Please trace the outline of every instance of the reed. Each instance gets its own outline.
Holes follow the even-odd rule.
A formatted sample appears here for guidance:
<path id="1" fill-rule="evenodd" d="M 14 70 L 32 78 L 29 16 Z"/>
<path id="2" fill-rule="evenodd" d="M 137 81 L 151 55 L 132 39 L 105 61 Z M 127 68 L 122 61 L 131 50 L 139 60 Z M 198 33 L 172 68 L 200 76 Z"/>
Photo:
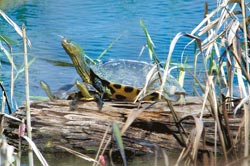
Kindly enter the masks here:
<path id="1" fill-rule="evenodd" d="M 183 37 L 188 37 L 191 41 L 184 47 L 181 59 L 188 59 L 184 56 L 185 49 L 195 44 L 194 51 L 194 58 L 190 60 L 193 62 L 193 71 L 184 67 L 187 65 L 182 63 L 173 68 L 180 68 L 181 82 L 183 82 L 185 74 L 181 73 L 187 71 L 194 79 L 194 89 L 198 84 L 198 91 L 202 91 L 203 101 L 203 106 L 201 109 L 199 119 L 193 117 L 196 126 L 192 132 L 189 132 L 189 137 L 184 137 L 186 144 L 176 164 L 177 166 L 182 160 L 188 165 L 197 165 L 197 155 L 200 150 L 201 144 L 206 133 L 205 131 L 203 117 L 207 113 L 203 111 L 209 102 L 210 106 L 209 110 L 213 117 L 215 127 L 214 136 L 214 157 L 210 157 L 210 163 L 217 164 L 218 154 L 222 152 L 226 164 L 230 161 L 229 156 L 236 158 L 235 154 L 243 152 L 234 147 L 240 142 L 239 137 L 244 137 L 244 155 L 246 158 L 249 154 L 249 87 L 250 80 L 249 73 L 248 47 L 249 41 L 249 11 L 250 13 L 249 3 L 242 1 L 222 1 L 217 8 L 209 13 L 206 6 L 205 18 L 193 29 L 191 33 L 183 32 L 178 33 L 173 39 L 170 45 L 169 52 L 164 65 L 165 71 L 163 75 L 159 77 L 162 83 L 160 87 L 154 90 L 163 93 L 167 76 L 171 71 L 171 60 L 174 55 L 174 50 L 179 39 Z M 244 135 L 238 135 L 235 137 L 230 131 L 230 127 L 227 106 L 229 106 L 231 113 L 235 107 L 235 115 L 239 108 L 244 109 L 244 116 L 242 119 L 242 129 L 244 126 Z M 156 55 L 153 42 L 142 20 L 141 24 L 146 35 L 149 54 L 153 61 L 157 63 L 155 59 Z M 142 91 L 139 95 L 144 96 L 149 88 L 151 79 L 156 73 L 149 73 L 149 76 Z M 234 102 L 232 102 L 235 97 L 233 91 L 239 92 L 238 98 L 242 98 L 242 102 L 236 107 Z M 202 78 L 198 77 L 201 64 L 197 65 L 198 59 L 202 59 L 203 63 L 202 68 Z M 222 90 L 226 88 L 228 92 L 222 94 Z M 177 117 L 175 122 L 180 122 Z M 139 115 L 133 115 L 134 119 Z M 172 110 L 174 116 L 174 106 Z M 220 147 L 216 146 L 220 143 Z"/>
<path id="2" fill-rule="evenodd" d="M 161 66 L 154 49 L 154 44 L 144 22 L 139 20 L 146 37 L 147 43 L 143 48 L 141 52 L 147 47 L 152 61 L 156 64 L 149 73 L 144 86 L 136 101 L 139 101 L 146 95 L 154 92 L 148 90 L 156 75 L 161 75 L 156 79 L 160 79 L 161 85 L 154 91 L 164 93 L 165 81 L 169 73 L 174 69 L 180 69 L 180 83 L 185 85 L 184 78 L 188 73 L 194 80 L 193 85 L 197 95 L 202 94 L 203 105 L 200 109 L 200 114 L 196 116 L 190 115 L 181 118 L 176 116 L 174 108 L 171 101 L 167 101 L 170 107 L 180 134 L 181 141 L 184 146 L 175 165 L 199 165 L 199 155 L 203 157 L 203 162 L 209 163 L 217 166 L 219 158 L 223 158 L 226 164 L 230 163 L 231 158 L 238 158 L 237 154 L 243 153 L 239 147 L 241 142 L 240 138 L 244 137 L 244 157 L 249 157 L 249 97 L 248 86 L 250 82 L 248 57 L 249 31 L 249 15 L 246 14 L 250 12 L 249 4 L 242 1 L 222 1 L 215 10 L 208 13 L 208 6 L 205 10 L 205 17 L 190 33 L 184 32 L 178 33 L 173 39 L 171 43 L 164 67 L 165 71 L 162 75 L 156 69 Z M 242 123 L 236 135 L 230 131 L 231 125 L 229 121 L 228 113 L 235 112 L 236 115 L 239 109 L 244 110 L 244 116 L 242 119 Z M 212 119 L 214 123 L 213 141 L 214 147 L 211 151 L 206 144 L 208 136 L 204 118 L 208 113 L 212 115 Z M 190 38 L 190 42 L 186 44 L 181 55 L 182 62 L 176 63 L 171 62 L 178 40 L 183 37 Z M 150 103 L 147 107 L 131 112 L 121 129 L 120 133 L 121 137 L 131 125 L 146 108 L 150 107 Z M 195 125 L 191 131 L 188 131 L 182 123 L 191 118 Z M 194 46 L 194 54 L 193 58 L 189 58 L 185 57 L 185 49 Z M 240 96 L 237 97 L 242 99 L 241 103 L 236 107 L 234 100 L 233 91 L 239 91 Z M 112 140 L 112 137 L 107 137 L 107 142 L 103 149 L 104 152 Z M 167 164 L 169 159 L 164 152 L 163 154 Z M 226 93 L 221 93 L 224 88 L 228 89 Z M 202 60 L 202 64 L 198 64 L 198 60 Z M 210 112 L 205 112 L 206 107 Z M 245 128 L 242 135 L 242 128 Z M 192 64 L 193 68 L 189 68 Z"/>
<path id="3" fill-rule="evenodd" d="M 29 108 L 29 88 L 28 79 L 29 81 L 28 72 L 28 67 L 34 62 L 34 58 L 32 61 L 28 62 L 27 53 L 27 43 L 30 47 L 32 45 L 26 35 L 26 31 L 24 25 L 22 29 L 13 21 L 0 9 L 0 14 L 8 24 L 12 26 L 19 36 L 23 39 L 24 56 L 25 66 L 17 70 L 13 59 L 12 52 L 12 48 L 9 42 L 10 40 L 2 35 L 0 35 L 0 39 L 9 47 L 9 51 L 3 46 L 0 41 L 0 46 L 9 61 L 11 65 L 11 101 L 12 109 L 11 107 L 8 100 L 5 89 L 2 82 L 0 84 L 2 91 L 2 110 L 0 119 L 1 123 L 0 129 L 1 133 L 0 144 L 1 145 L 0 152 L 0 165 L 4 164 L 5 166 L 12 165 L 21 166 L 21 155 L 22 151 L 20 147 L 21 147 L 21 140 L 23 139 L 27 141 L 29 145 L 30 149 L 29 156 L 29 164 L 30 166 L 34 165 L 33 160 L 33 150 L 37 157 L 41 162 L 42 165 L 46 166 L 48 165 L 46 161 L 34 143 L 31 138 L 31 123 L 30 118 L 29 109 L 27 109 L 27 120 L 26 120 L 28 128 L 28 136 L 30 137 L 25 136 L 25 126 L 24 120 L 19 119 L 12 116 L 5 113 L 5 103 L 8 105 L 9 114 L 13 114 L 12 107 L 13 109 L 14 88 L 14 84 L 15 80 L 21 72 L 25 71 L 26 89 L 26 107 Z M 19 139 L 19 145 L 18 152 L 16 153 L 13 146 L 9 145 L 7 141 L 2 132 L 4 130 L 4 126 L 3 126 L 5 117 L 11 121 L 16 121 L 19 125 L 18 133 Z M 18 73 L 14 76 L 14 71 Z"/>
<path id="4" fill-rule="evenodd" d="M 244 126 L 244 139 L 244 155 L 246 158 L 249 154 L 249 97 L 249 63 L 248 58 L 249 30 L 248 26 L 249 24 L 247 12 L 249 14 L 249 3 L 242 1 L 222 1 L 217 8 L 210 13 L 206 12 L 206 16 L 191 33 L 181 32 L 175 36 L 171 43 L 166 63 L 165 73 L 163 81 L 168 73 L 169 60 L 173 55 L 173 51 L 179 38 L 185 36 L 190 38 L 191 40 L 185 47 L 189 47 L 191 43 L 195 43 L 195 53 L 193 62 L 194 70 L 192 71 L 188 71 L 194 79 L 196 84 L 198 84 L 203 94 L 204 103 L 200 113 L 199 123 L 192 132 L 193 136 L 185 139 L 189 142 L 187 145 L 192 145 L 192 148 L 188 150 L 188 147 L 185 147 L 176 164 L 178 166 L 180 161 L 185 161 L 189 165 L 197 165 L 197 154 L 199 150 L 198 145 L 203 142 L 202 137 L 205 133 L 205 128 L 202 128 L 203 122 L 204 109 L 207 102 L 210 103 L 210 111 L 213 116 L 215 127 L 214 139 L 215 147 L 213 152 L 214 156 L 210 158 L 210 162 L 216 165 L 219 151 L 217 144 L 221 144 L 222 153 L 226 164 L 230 161 L 229 156 L 236 158 L 235 154 L 242 153 L 235 146 L 239 143 L 238 139 L 239 135 L 235 137 L 230 133 L 230 129 L 227 110 L 225 104 L 230 106 L 232 112 L 235 107 L 238 111 L 239 107 L 244 110 L 244 116 L 242 120 L 242 127 Z M 198 70 L 197 58 L 203 59 L 203 68 L 205 77 L 204 81 L 197 76 Z M 233 97 L 233 91 L 239 91 L 239 96 L 238 97 L 243 99 L 240 105 L 236 107 L 234 102 L 232 102 Z M 227 93 L 222 95 L 220 94 L 223 88 L 227 88 L 228 89 Z M 187 149 L 192 155 L 186 158 L 182 155 L 188 154 Z M 221 98 L 225 94 L 226 99 Z M 197 124 L 199 120 L 195 120 L 195 124 Z"/>
<path id="5" fill-rule="evenodd" d="M 28 63 L 28 59 L 27 46 L 27 42 L 26 29 L 24 25 L 22 27 L 23 42 L 24 56 L 25 75 L 25 83 L 26 101 L 26 112 L 27 130 L 27 134 L 30 140 L 31 139 L 32 141 L 31 126 L 31 121 L 30 108 L 30 104 L 29 87 L 29 80 Z M 29 165 L 32 166 L 34 165 L 33 157 L 33 153 L 32 148 L 33 147 L 29 146 L 28 154 L 29 158 Z"/>

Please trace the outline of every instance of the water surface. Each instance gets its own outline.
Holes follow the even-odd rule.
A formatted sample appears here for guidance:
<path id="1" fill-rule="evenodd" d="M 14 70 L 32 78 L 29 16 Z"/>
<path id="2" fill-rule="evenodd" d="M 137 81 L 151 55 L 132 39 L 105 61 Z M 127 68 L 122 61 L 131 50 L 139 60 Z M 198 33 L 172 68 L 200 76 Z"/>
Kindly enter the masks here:
<path id="1" fill-rule="evenodd" d="M 69 58 L 61 47 L 61 39 L 59 35 L 67 37 L 80 44 L 87 54 L 93 58 L 95 58 L 117 38 L 121 38 L 107 53 L 102 60 L 117 59 L 129 59 L 150 60 L 146 49 L 141 57 L 138 56 L 142 48 L 146 43 L 145 35 L 139 23 L 140 19 L 144 21 L 155 45 L 156 53 L 161 61 L 165 61 L 168 53 L 169 45 L 174 36 L 179 32 L 190 32 L 203 19 L 204 13 L 204 1 L 198 0 L 189 1 L 183 0 L 172 0 L 174 1 L 160 0 L 151 1 L 149 0 L 142 1 L 136 0 L 106 0 L 105 3 L 101 0 L 83 0 L 65 0 L 61 1 L 51 0 L 18 0 L 10 2 L 8 1 L 2 1 L 0 5 L 3 10 L 19 25 L 25 24 L 27 28 L 27 35 L 32 43 L 32 47 L 29 51 L 29 59 L 36 58 L 36 61 L 30 66 L 30 95 L 35 96 L 46 95 L 41 89 L 39 84 L 40 80 L 44 80 L 50 85 L 52 90 L 54 90 L 63 85 L 73 81 L 77 76 L 74 68 L 57 66 L 44 60 L 45 59 L 70 62 Z M 22 42 L 9 25 L 8 25 L 1 19 L 1 32 L 12 39 L 17 41 L 19 45 L 13 45 L 13 53 L 19 53 L 15 55 L 15 61 L 20 69 L 22 62 Z M 23 75 L 16 80 L 15 95 L 19 105 L 24 98 L 24 92 L 23 94 L 24 82 Z M 173 58 L 173 62 L 180 62 L 181 51 L 189 39 L 183 38 L 178 44 Z M 9 65 L 3 64 L 2 68 L 3 72 L 0 79 L 4 82 L 5 86 L 9 87 Z M 215 2 L 209 2 L 211 11 L 215 6 Z M 192 52 L 187 51 L 186 55 L 192 60 Z M 1 61 L 6 61 L 5 57 L 1 57 Z M 187 80 L 191 77 L 187 77 Z"/>

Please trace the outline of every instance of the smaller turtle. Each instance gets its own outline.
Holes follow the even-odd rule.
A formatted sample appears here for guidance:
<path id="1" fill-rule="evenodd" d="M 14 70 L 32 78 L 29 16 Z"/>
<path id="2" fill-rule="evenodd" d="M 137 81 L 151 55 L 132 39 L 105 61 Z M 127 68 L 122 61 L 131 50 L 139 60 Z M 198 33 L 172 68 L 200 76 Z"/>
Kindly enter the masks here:
<path id="1" fill-rule="evenodd" d="M 63 100 L 63 99 L 68 100 L 74 98 L 76 94 L 79 90 L 77 90 L 75 84 L 67 84 L 63 86 L 58 89 L 53 93 L 52 92 L 49 85 L 44 81 L 40 81 L 40 85 L 45 92 L 47 96 L 48 96 L 51 101 L 60 99 Z"/>
<path id="2" fill-rule="evenodd" d="M 86 101 L 96 101 L 99 109 L 100 111 L 103 105 L 103 102 L 93 89 L 92 87 L 84 84 L 84 83 L 77 80 L 75 84 L 67 84 L 61 87 L 53 93 L 52 92 L 48 84 L 44 81 L 40 81 L 40 85 L 47 95 L 51 101 L 56 100 L 61 100 Z M 75 103 L 74 101 L 73 103 Z"/>

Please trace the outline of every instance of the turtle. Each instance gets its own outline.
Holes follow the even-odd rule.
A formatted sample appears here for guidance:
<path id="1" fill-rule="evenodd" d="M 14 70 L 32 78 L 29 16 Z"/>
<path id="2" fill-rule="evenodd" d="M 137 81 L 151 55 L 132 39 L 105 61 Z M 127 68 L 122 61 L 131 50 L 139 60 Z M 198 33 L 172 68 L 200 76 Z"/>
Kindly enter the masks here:
<path id="1" fill-rule="evenodd" d="M 139 93 L 140 93 L 145 83 L 147 73 L 153 68 L 153 64 L 148 63 L 143 61 L 131 60 L 119 59 L 121 60 L 113 60 L 103 63 L 96 65 L 90 65 L 86 56 L 82 56 L 82 51 L 78 45 L 72 41 L 67 38 L 62 38 L 62 46 L 71 59 L 74 66 L 82 81 L 93 86 L 101 96 L 101 98 L 107 98 L 112 100 L 121 101 L 134 101 Z M 180 95 L 185 95 L 186 91 L 182 88 L 178 82 L 172 75 L 168 74 L 163 99 L 170 100 L 178 101 Z M 149 91 L 153 91 L 146 96 L 141 100 L 159 100 L 159 93 L 153 90 L 157 84 L 156 82 Z M 164 69 L 160 68 L 161 75 Z M 174 92 L 170 90 L 174 88 Z M 158 80 L 158 84 L 159 86 L 159 78 Z"/>
<path id="2" fill-rule="evenodd" d="M 64 85 L 58 89 L 53 93 L 51 90 L 49 85 L 44 81 L 40 81 L 40 85 L 45 92 L 47 96 L 48 96 L 51 101 L 60 99 L 61 100 L 66 99 L 66 100 L 74 98 L 76 93 L 78 93 L 79 90 L 77 89 L 75 84 L 72 84 L 74 83 Z"/>
<path id="3" fill-rule="evenodd" d="M 85 84 L 84 83 L 77 80 L 75 83 L 66 84 L 61 87 L 54 92 L 52 94 L 52 92 L 49 85 L 44 81 L 40 81 L 40 85 L 46 93 L 50 100 L 69 100 L 74 99 L 77 97 L 78 97 L 82 100 L 90 100 L 88 101 L 94 100 L 93 95 L 94 91 L 92 87 Z"/>
<path id="4" fill-rule="evenodd" d="M 52 92 L 49 85 L 44 81 L 40 81 L 40 85 L 42 88 L 44 90 L 51 101 L 58 100 L 71 100 L 76 101 L 76 102 L 80 100 L 83 101 L 96 101 L 98 106 L 99 110 L 101 110 L 103 105 L 103 102 L 96 92 L 92 87 L 85 84 L 84 83 L 77 80 L 75 83 L 72 83 L 64 85 L 58 89 L 53 93 Z M 72 106 L 76 104 L 73 101 Z"/>

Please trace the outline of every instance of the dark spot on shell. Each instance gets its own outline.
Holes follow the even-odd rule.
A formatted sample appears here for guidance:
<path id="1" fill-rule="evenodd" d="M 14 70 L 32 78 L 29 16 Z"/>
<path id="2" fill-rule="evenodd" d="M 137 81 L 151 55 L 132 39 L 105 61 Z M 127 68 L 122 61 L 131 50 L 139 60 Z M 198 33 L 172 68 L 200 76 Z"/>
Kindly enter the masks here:
<path id="1" fill-rule="evenodd" d="M 117 89 L 121 89 L 121 85 L 119 84 L 113 84 L 113 86 Z"/>
<path id="2" fill-rule="evenodd" d="M 107 87 L 110 89 L 111 94 L 114 94 L 115 92 L 115 90 L 110 86 Z"/>
<path id="3" fill-rule="evenodd" d="M 128 93 L 132 92 L 134 89 L 133 87 L 125 86 L 124 91 Z"/>
<path id="4" fill-rule="evenodd" d="M 116 99 L 119 100 L 125 100 L 127 98 L 125 96 L 121 95 L 115 95 Z"/>
<path id="5" fill-rule="evenodd" d="M 140 92 L 140 90 L 138 88 L 136 94 L 138 95 Z"/>

